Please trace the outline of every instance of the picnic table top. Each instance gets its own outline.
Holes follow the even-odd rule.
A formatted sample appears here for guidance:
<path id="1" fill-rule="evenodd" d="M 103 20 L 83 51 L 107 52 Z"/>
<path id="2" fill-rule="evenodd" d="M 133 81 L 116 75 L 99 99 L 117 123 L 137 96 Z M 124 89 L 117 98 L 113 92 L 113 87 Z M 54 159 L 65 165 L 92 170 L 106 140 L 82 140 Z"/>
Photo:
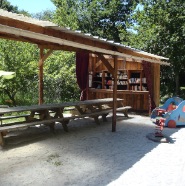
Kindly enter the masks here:
<path id="1" fill-rule="evenodd" d="M 91 105 L 101 105 L 111 103 L 113 102 L 113 98 L 105 98 L 103 99 L 86 100 L 84 101 L 69 102 L 57 103 L 46 104 L 38 105 L 22 106 L 12 107 L 4 108 L 0 108 L 0 115 L 2 115 L 6 113 L 18 112 L 29 111 L 46 110 L 46 109 L 49 110 L 60 108 L 62 108 L 74 106 Z M 119 99 L 118 97 L 117 101 L 121 101 L 124 99 Z"/>

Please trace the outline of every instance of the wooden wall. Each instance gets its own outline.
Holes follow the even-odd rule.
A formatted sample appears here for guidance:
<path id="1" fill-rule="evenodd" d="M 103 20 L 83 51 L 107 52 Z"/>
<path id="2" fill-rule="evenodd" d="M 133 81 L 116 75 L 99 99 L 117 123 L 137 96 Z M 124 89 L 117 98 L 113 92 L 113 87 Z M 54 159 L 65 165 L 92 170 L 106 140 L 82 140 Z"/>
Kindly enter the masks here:
<path id="1" fill-rule="evenodd" d="M 119 91 L 121 90 L 117 91 L 117 97 L 120 98 L 124 99 L 125 105 L 129 105 L 133 107 L 135 109 L 133 110 L 144 111 L 149 111 L 149 92 L 147 91 L 129 91 L 125 90 Z M 154 101 L 156 104 L 156 106 L 159 106 L 160 94 L 160 64 L 152 63 L 152 69 L 151 67 L 152 73 L 152 77 L 151 77 L 153 84 L 153 89 Z M 137 70 L 143 70 L 143 67 L 141 62 L 132 61 L 127 59 L 126 63 L 124 58 L 118 58 L 118 69 Z M 100 72 L 107 69 L 99 59 L 94 55 L 90 55 L 90 60 L 89 69 L 89 73 L 90 71 L 94 73 L 96 72 Z M 112 92 L 111 90 L 103 89 L 89 89 L 89 99 L 96 99 L 101 98 L 112 97 Z M 114 62 L 112 57 L 106 56 L 105 56 L 113 68 L 113 66 Z"/>
<path id="2" fill-rule="evenodd" d="M 123 101 L 124 105 L 125 106 L 131 106 L 133 111 L 136 111 L 149 113 L 149 93 L 146 91 L 140 92 L 142 91 L 119 91 L 121 90 L 117 91 L 117 97 L 125 100 Z M 88 99 L 97 99 L 108 98 L 113 97 L 113 92 L 112 90 L 100 89 L 89 89 L 88 94 Z"/>

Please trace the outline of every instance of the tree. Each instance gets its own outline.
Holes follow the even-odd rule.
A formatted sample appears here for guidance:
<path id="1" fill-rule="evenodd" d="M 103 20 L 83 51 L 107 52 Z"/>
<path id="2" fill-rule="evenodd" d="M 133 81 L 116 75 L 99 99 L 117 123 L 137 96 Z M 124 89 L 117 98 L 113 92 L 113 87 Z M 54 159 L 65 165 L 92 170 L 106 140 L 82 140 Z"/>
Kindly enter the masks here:
<path id="1" fill-rule="evenodd" d="M 53 17 L 54 11 L 48 10 L 34 14 L 32 14 L 32 17 L 40 20 L 47 21 L 51 21 L 52 22 L 53 21 Z"/>
<path id="2" fill-rule="evenodd" d="M 11 5 L 9 1 L 5 0 L 0 0 L 0 8 L 8 11 L 11 12 L 15 13 L 19 13 L 18 8 L 19 7 Z"/>
<path id="3" fill-rule="evenodd" d="M 10 80 L 4 80 L 0 90 L 1 92 L 1 97 L 3 96 L 8 99 L 12 102 L 14 106 L 17 105 L 17 101 L 16 96 L 21 95 L 22 99 L 23 101 L 25 96 L 23 95 L 28 96 L 27 92 L 34 92 L 35 95 L 34 89 L 35 91 L 36 89 L 36 96 L 38 93 L 38 78 L 37 63 L 39 54 L 34 45 L 31 45 L 27 43 L 16 42 L 14 41 L 0 40 L 0 69 L 2 70 L 15 72 L 16 73 L 16 77 Z M 33 99 L 32 100 L 34 103 Z"/>
<path id="4" fill-rule="evenodd" d="M 80 95 L 79 94 L 79 89 L 76 81 L 75 70 L 75 57 L 74 53 L 70 52 L 58 51 L 56 51 L 52 53 L 52 54 L 44 63 L 44 102 L 47 103 L 53 102 L 70 101 L 79 100 Z M 47 20 L 55 22 L 60 25 L 63 26 L 70 26 L 74 28 L 76 27 L 75 18 L 67 15 L 63 13 L 63 16 L 57 17 L 56 16 L 53 11 L 44 11 L 33 16 L 36 17 L 42 20 Z M 63 3 L 64 7 L 66 8 L 67 4 Z M 71 24 L 67 25 L 68 21 L 67 22 L 68 19 Z M 62 19 L 64 15 L 65 19 Z"/>
<path id="5" fill-rule="evenodd" d="M 168 57 L 171 65 L 170 68 L 162 67 L 162 71 L 161 82 L 163 86 L 161 88 L 162 94 L 175 93 L 177 96 L 179 93 L 179 75 L 181 71 L 184 71 L 185 67 L 185 44 L 184 46 L 185 40 L 185 4 L 184 0 L 145 0 L 140 1 L 140 5 L 141 9 L 138 9 L 132 17 L 134 18 L 137 24 L 133 27 L 136 31 L 136 34 L 133 34 L 129 42 L 134 46 L 138 46 L 142 49 L 147 51 L 153 53 L 163 56 Z"/>
<path id="6" fill-rule="evenodd" d="M 3 79 L 2 85 L 0 89 L 1 94 L 1 101 L 8 100 L 14 105 L 33 104 L 38 104 L 38 66 L 37 68 L 39 57 L 38 48 L 28 43 L 16 42 L 14 41 L 0 40 L 0 70 L 12 71 L 16 71 L 16 77 L 8 81 Z M 64 101 L 75 100 L 79 98 L 79 89 L 76 82 L 75 71 L 75 57 L 74 53 L 70 53 L 58 51 L 53 53 L 44 63 L 44 97 L 46 103 L 51 102 L 59 102 Z M 25 15 L 34 17 L 42 20 L 46 20 L 53 21 L 53 11 L 49 11 L 49 10 L 32 15 L 29 14 L 23 10 L 16 13 L 22 13 Z M 72 26 L 74 22 L 75 23 L 74 19 L 69 16 L 62 20 L 55 17 L 55 21 L 61 24 L 67 19 L 72 20 Z M 5 10 L 5 4 L 11 6 L 8 1 L 2 1 Z"/>
<path id="7" fill-rule="evenodd" d="M 45 102 L 49 103 L 55 101 L 55 102 L 79 100 L 80 96 L 80 91 L 78 86 L 77 83 L 75 72 L 75 53 L 67 52 L 56 51 L 45 61 L 44 68 L 44 86 L 45 98 Z"/>
<path id="8" fill-rule="evenodd" d="M 5 10 L 9 12 L 15 13 L 22 14 L 26 16 L 30 16 L 29 17 L 31 16 L 27 11 L 23 10 L 19 10 L 17 6 L 15 6 L 11 5 L 9 1 L 5 0 L 0 0 L 0 8 Z"/>
<path id="9" fill-rule="evenodd" d="M 55 5 L 57 7 L 54 16 L 53 22 L 54 22 L 60 26 L 64 27 L 68 27 L 73 30 L 74 30 L 78 28 L 77 21 L 76 6 L 78 1 L 72 0 L 52 0 L 52 1 Z"/>
<path id="10" fill-rule="evenodd" d="M 56 13 L 57 20 L 61 19 L 64 24 L 58 24 L 64 26 L 68 26 L 74 29 L 78 29 L 85 33 L 89 33 L 95 36 L 97 36 L 118 42 L 120 42 L 120 33 L 127 30 L 127 22 L 131 22 L 130 21 L 127 16 L 133 11 L 132 7 L 138 0 L 53 0 L 53 2 L 57 8 Z M 62 23 L 58 21 L 57 23 Z"/>

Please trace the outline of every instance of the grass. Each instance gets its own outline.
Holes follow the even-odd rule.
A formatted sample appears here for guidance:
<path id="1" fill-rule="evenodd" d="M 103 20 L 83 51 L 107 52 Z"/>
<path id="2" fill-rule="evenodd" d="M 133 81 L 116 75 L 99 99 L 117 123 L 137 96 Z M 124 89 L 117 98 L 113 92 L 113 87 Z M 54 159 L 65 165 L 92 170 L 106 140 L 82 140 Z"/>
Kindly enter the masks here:
<path id="1" fill-rule="evenodd" d="M 60 156 L 56 153 L 54 154 L 49 155 L 46 161 L 53 164 L 53 165 L 58 166 L 62 165 L 61 161 L 59 159 Z"/>

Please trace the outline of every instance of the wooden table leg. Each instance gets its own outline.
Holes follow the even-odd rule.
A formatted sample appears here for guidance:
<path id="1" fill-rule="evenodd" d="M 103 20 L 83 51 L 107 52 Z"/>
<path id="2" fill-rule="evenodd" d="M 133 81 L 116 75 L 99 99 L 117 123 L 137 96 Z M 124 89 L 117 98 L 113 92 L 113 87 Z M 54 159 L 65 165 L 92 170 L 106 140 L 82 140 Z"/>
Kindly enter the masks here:
<path id="1" fill-rule="evenodd" d="M 69 120 L 64 120 L 60 123 L 62 123 L 63 128 L 65 132 L 68 132 L 68 128 L 67 124 L 69 123 Z"/>
<path id="2" fill-rule="evenodd" d="M 99 116 L 95 116 L 93 117 L 95 122 L 96 122 L 96 124 L 100 125 L 100 123 L 98 117 Z"/>
<path id="3" fill-rule="evenodd" d="M 4 137 L 4 132 L 0 132 L 0 145 L 3 146 L 4 146 L 4 140 L 3 135 Z"/>
<path id="4" fill-rule="evenodd" d="M 123 111 L 123 114 L 126 115 L 124 116 L 128 118 L 128 110 L 127 109 Z"/>
<path id="5" fill-rule="evenodd" d="M 59 108 L 51 110 L 55 112 L 54 118 L 63 118 L 63 120 L 59 123 L 61 123 L 65 132 L 68 132 L 68 128 L 67 124 L 69 123 L 69 119 L 64 119 L 63 113 L 64 109 L 64 107 L 62 108 L 57 109 Z"/>
<path id="6" fill-rule="evenodd" d="M 103 114 L 101 115 L 102 117 L 103 122 L 107 122 L 107 118 L 106 118 L 108 114 L 107 112 L 107 114 Z M 98 108 L 100 112 L 103 110 L 102 107 L 102 105 L 98 105 Z"/>
<path id="7" fill-rule="evenodd" d="M 105 123 L 107 121 L 107 117 L 105 117 L 109 114 L 102 114 L 102 118 Z"/>
<path id="8" fill-rule="evenodd" d="M 50 132 L 55 133 L 55 122 L 53 122 L 49 124 L 50 130 Z"/>

